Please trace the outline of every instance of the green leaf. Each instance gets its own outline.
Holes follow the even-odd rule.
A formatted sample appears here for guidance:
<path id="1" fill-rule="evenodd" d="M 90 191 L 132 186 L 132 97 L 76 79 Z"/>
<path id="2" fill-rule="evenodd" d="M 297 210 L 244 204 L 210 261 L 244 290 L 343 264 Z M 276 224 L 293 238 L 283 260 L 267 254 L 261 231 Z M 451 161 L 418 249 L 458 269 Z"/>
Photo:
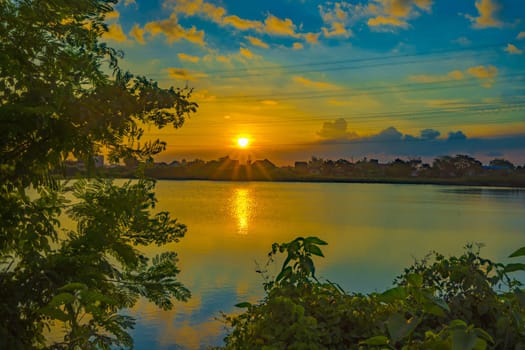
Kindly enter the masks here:
<path id="1" fill-rule="evenodd" d="M 525 256 L 525 247 L 521 247 L 510 255 L 508 256 L 511 257 Z"/>
<path id="2" fill-rule="evenodd" d="M 404 300 L 407 296 L 408 294 L 405 287 L 396 287 L 388 290 L 384 292 L 378 296 L 378 299 L 383 302 L 389 303 L 396 300 Z"/>
<path id="3" fill-rule="evenodd" d="M 467 328 L 467 323 L 465 321 L 457 319 L 455 319 L 449 323 L 449 327 L 452 328 Z"/>
<path id="4" fill-rule="evenodd" d="M 327 245 L 328 243 L 322 240 L 317 237 L 313 236 L 309 237 L 308 236 L 305 240 L 305 242 L 311 243 L 317 245 Z"/>
<path id="5" fill-rule="evenodd" d="M 389 343 L 389 339 L 385 336 L 374 336 L 358 343 L 361 345 L 362 343 L 363 345 L 376 346 L 388 345 Z"/>
<path id="6" fill-rule="evenodd" d="M 518 271 L 525 271 L 525 264 L 521 263 L 513 263 L 505 265 L 504 270 L 504 271 L 508 273 Z"/>
<path id="7" fill-rule="evenodd" d="M 307 252 L 311 253 L 311 254 L 319 256 L 324 257 L 324 256 L 321 250 L 318 246 L 314 245 L 308 245 L 304 247 L 307 247 Z"/>
<path id="8" fill-rule="evenodd" d="M 252 306 L 252 304 L 248 302 L 243 302 L 236 304 L 233 306 L 240 308 L 248 308 Z"/>
<path id="9" fill-rule="evenodd" d="M 289 266 L 285 268 L 281 270 L 281 271 L 276 278 L 276 281 L 280 281 L 290 276 L 291 276 L 292 272 L 292 267 Z"/>
<path id="10" fill-rule="evenodd" d="M 452 350 L 472 350 L 476 344 L 478 338 L 476 334 L 472 332 L 468 332 L 463 329 L 457 329 L 459 330 L 452 331 L 451 334 L 452 346 Z"/>
<path id="11" fill-rule="evenodd" d="M 419 274 L 413 273 L 411 274 L 409 274 L 406 278 L 409 285 L 420 288 L 421 286 L 422 288 L 423 280 L 423 276 Z"/>
<path id="12" fill-rule="evenodd" d="M 74 301 L 75 300 L 75 296 L 69 293 L 61 293 L 56 295 L 55 295 L 49 303 L 49 306 L 54 307 L 61 305 L 70 303 Z"/>
<path id="13" fill-rule="evenodd" d="M 392 341 L 394 343 L 402 339 L 408 335 L 413 332 L 420 322 L 420 319 L 416 317 L 406 320 L 404 316 L 398 313 L 396 313 L 391 315 L 388 319 L 386 323 L 389 334 Z"/>

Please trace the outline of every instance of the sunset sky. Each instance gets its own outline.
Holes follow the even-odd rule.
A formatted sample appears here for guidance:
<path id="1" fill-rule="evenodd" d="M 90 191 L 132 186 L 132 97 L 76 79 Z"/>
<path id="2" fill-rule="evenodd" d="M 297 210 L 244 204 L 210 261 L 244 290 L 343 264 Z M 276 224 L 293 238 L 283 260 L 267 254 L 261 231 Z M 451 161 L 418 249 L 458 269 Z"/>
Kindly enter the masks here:
<path id="1" fill-rule="evenodd" d="M 104 38 L 112 46 L 126 52 L 121 65 L 136 74 L 145 75 L 160 82 L 163 87 L 188 85 L 194 89 L 194 99 L 201 107 L 180 130 L 163 129 L 154 135 L 168 141 L 168 149 L 159 160 L 204 158 L 210 159 L 226 155 L 237 157 L 240 152 L 255 159 L 268 158 L 278 164 L 289 164 L 294 160 L 306 160 L 312 157 L 357 159 L 365 156 L 388 160 L 398 157 L 421 157 L 430 159 L 441 154 L 469 153 L 483 160 L 504 156 L 522 165 L 525 160 L 525 2 L 521 0 L 371 0 L 349 1 L 289 0 L 244 1 L 168 0 L 122 0 L 107 17 L 109 31 Z M 245 150 L 240 150 L 236 139 L 244 136 L 251 141 Z"/>

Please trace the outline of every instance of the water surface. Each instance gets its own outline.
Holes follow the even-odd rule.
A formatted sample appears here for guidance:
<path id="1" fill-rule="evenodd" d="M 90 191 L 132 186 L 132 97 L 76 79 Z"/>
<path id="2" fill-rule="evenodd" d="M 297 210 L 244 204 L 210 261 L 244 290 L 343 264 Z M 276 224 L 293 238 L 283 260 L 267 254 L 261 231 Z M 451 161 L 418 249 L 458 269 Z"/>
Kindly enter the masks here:
<path id="1" fill-rule="evenodd" d="M 211 344 L 220 344 L 224 333 L 224 327 L 217 319 L 222 311 L 229 313 L 235 311 L 233 305 L 242 301 L 256 301 L 263 296 L 262 279 L 254 270 L 263 268 L 272 243 L 289 241 L 297 236 L 319 236 L 330 244 L 323 248 L 326 258 L 317 261 L 318 276 L 339 283 L 345 290 L 362 292 L 381 291 L 391 286 L 393 279 L 402 272 L 403 268 L 433 249 L 446 255 L 459 254 L 467 243 L 482 243 L 486 245 L 482 250 L 484 256 L 501 261 L 517 247 L 525 245 L 523 228 L 525 224 L 525 191 L 515 189 L 422 185 L 327 183 L 220 182 L 204 181 L 159 181 L 156 190 L 159 201 L 159 209 L 171 211 L 172 215 L 188 226 L 187 236 L 179 243 L 169 246 L 179 253 L 181 272 L 179 279 L 192 291 L 193 297 L 188 303 L 177 303 L 172 311 L 161 311 L 147 302 L 139 302 L 131 312 L 138 320 L 134 334 L 136 349 L 199 349 Z M 278 265 L 268 269 L 269 276 L 278 273 Z M 147 252 L 153 254 L 158 249 L 152 247 Z"/>

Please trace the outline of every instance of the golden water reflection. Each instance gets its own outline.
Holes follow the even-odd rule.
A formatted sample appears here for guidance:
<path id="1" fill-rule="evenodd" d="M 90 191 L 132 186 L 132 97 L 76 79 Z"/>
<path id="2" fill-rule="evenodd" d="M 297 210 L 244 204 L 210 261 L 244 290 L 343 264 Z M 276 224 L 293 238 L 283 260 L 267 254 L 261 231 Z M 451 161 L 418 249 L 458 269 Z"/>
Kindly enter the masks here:
<path id="1" fill-rule="evenodd" d="M 247 235 L 249 230 L 249 225 L 251 221 L 253 215 L 254 209 L 254 202 L 253 198 L 252 189 L 248 188 L 235 188 L 233 194 L 233 199 L 231 203 L 231 207 L 230 211 L 232 215 L 237 221 L 237 233 L 241 235 Z"/>

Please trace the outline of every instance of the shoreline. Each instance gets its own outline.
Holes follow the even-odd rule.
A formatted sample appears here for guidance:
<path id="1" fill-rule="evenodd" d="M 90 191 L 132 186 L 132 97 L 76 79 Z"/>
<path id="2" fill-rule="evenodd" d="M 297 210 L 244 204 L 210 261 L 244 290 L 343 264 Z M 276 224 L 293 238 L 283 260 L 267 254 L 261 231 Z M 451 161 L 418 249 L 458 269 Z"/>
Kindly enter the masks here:
<path id="1" fill-rule="evenodd" d="M 468 179 L 464 180 L 452 179 L 423 179 L 419 180 L 411 179 L 386 179 L 382 178 L 372 179 L 366 179 L 362 178 L 356 179 L 334 178 L 298 178 L 290 179 L 286 178 L 274 179 L 235 179 L 217 178 L 195 177 L 180 177 L 175 178 L 169 177 L 152 177 L 157 180 L 170 181 L 206 181 L 229 182 L 265 182 L 298 183 L 349 183 L 372 184 L 385 184 L 426 185 L 449 186 L 481 187 L 508 188 L 525 189 L 525 182 L 517 181 L 515 182 L 511 181 L 507 182 L 495 181 L 482 181 L 479 179 Z"/>

